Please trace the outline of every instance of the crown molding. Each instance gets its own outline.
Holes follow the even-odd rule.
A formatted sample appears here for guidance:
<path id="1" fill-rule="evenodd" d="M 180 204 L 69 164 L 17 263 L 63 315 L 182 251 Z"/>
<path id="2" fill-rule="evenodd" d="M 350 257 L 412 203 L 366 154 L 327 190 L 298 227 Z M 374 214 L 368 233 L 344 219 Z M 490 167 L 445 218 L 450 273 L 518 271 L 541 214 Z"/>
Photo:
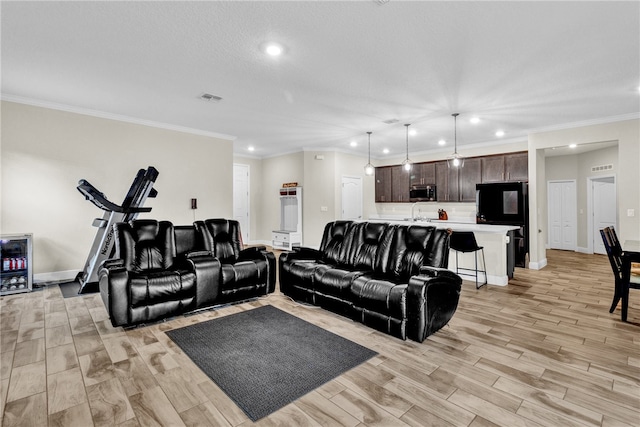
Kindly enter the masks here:
<path id="1" fill-rule="evenodd" d="M 549 126 L 545 127 L 527 130 L 527 133 L 530 134 L 561 130 L 604 124 L 636 119 L 640 119 L 640 113 L 630 113 L 628 114 L 618 115 L 582 121 Z"/>
<path id="2" fill-rule="evenodd" d="M 0 100 L 5 101 L 68 112 L 95 117 L 140 125 L 191 134 L 210 137 L 232 141 L 236 140 L 236 136 L 213 132 L 166 123 L 159 122 L 95 110 L 56 103 L 19 96 L 6 94 L 0 94 Z"/>

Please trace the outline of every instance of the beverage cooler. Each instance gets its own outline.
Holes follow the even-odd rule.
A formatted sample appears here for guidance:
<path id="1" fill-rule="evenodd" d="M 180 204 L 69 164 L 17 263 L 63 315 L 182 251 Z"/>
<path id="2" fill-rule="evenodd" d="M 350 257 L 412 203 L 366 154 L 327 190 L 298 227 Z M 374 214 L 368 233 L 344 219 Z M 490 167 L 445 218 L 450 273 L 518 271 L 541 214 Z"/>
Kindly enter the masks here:
<path id="1" fill-rule="evenodd" d="M 0 273 L 0 296 L 23 292 L 28 292 L 32 290 L 33 283 L 32 256 L 32 234 L 22 234 L 20 235 L 4 235 L 0 236 L 0 258 L 2 262 Z"/>

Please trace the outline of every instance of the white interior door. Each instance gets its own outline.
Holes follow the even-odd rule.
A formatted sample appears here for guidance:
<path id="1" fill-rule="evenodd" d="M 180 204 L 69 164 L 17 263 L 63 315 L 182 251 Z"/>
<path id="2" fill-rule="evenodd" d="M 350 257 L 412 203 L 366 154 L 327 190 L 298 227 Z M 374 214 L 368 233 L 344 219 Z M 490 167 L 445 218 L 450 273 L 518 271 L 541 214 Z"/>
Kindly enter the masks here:
<path id="1" fill-rule="evenodd" d="M 561 249 L 562 243 L 562 190 L 561 183 L 555 182 L 548 182 L 548 208 L 549 212 L 548 216 L 549 230 L 549 247 L 552 249 Z"/>
<path id="2" fill-rule="evenodd" d="M 361 177 L 354 177 L 342 176 L 342 219 L 351 220 L 361 220 L 363 215 L 362 210 L 363 210 L 362 203 L 362 182 Z"/>
<path id="3" fill-rule="evenodd" d="M 233 218 L 238 221 L 240 225 L 243 241 L 246 242 L 250 241 L 249 190 L 249 165 L 241 164 L 233 164 Z"/>
<path id="4" fill-rule="evenodd" d="M 550 249 L 576 250 L 577 209 L 576 190 L 576 185 L 575 181 L 550 181 L 548 184 L 548 211 L 549 233 L 548 240 Z"/>
<path id="5" fill-rule="evenodd" d="M 594 253 L 602 254 L 606 253 L 599 230 L 606 227 L 611 226 L 616 227 L 617 223 L 617 199 L 615 181 L 615 177 L 609 177 L 605 178 L 591 180 L 592 190 L 593 233 L 592 231 Z"/>

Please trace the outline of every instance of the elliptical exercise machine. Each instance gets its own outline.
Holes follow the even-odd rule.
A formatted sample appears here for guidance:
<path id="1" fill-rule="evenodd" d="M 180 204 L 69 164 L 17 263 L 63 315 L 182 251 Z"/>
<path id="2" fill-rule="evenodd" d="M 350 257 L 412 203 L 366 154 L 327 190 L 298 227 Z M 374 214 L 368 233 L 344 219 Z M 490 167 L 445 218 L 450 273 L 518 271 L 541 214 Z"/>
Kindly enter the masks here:
<path id="1" fill-rule="evenodd" d="M 104 211 L 103 218 L 95 218 L 92 225 L 98 229 L 83 270 L 77 275 L 76 279 L 80 284 L 79 294 L 94 292 L 98 292 L 98 272 L 100 267 L 105 260 L 113 257 L 115 250 L 114 234 L 113 225 L 119 222 L 127 222 L 136 218 L 139 213 L 151 211 L 152 207 L 142 207 L 147 197 L 156 198 L 157 192 L 152 186 L 160 173 L 153 167 L 149 165 L 148 169 L 140 169 L 137 174 L 126 196 L 121 205 L 117 205 L 109 201 L 105 195 L 84 179 L 79 180 L 77 190 L 96 206 Z"/>

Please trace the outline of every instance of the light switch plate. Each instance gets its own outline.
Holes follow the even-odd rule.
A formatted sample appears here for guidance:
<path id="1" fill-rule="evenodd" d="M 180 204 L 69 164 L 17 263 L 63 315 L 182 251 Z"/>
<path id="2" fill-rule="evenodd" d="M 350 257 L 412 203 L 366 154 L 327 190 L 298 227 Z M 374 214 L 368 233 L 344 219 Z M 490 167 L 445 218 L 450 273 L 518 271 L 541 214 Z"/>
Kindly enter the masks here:
<path id="1" fill-rule="evenodd" d="M 635 209 L 628 209 L 627 212 L 627 216 L 630 217 L 634 217 L 635 215 Z"/>
<path id="2" fill-rule="evenodd" d="M 327 212 L 328 211 L 328 207 L 326 206 L 321 206 L 320 210 L 323 212 Z"/>

